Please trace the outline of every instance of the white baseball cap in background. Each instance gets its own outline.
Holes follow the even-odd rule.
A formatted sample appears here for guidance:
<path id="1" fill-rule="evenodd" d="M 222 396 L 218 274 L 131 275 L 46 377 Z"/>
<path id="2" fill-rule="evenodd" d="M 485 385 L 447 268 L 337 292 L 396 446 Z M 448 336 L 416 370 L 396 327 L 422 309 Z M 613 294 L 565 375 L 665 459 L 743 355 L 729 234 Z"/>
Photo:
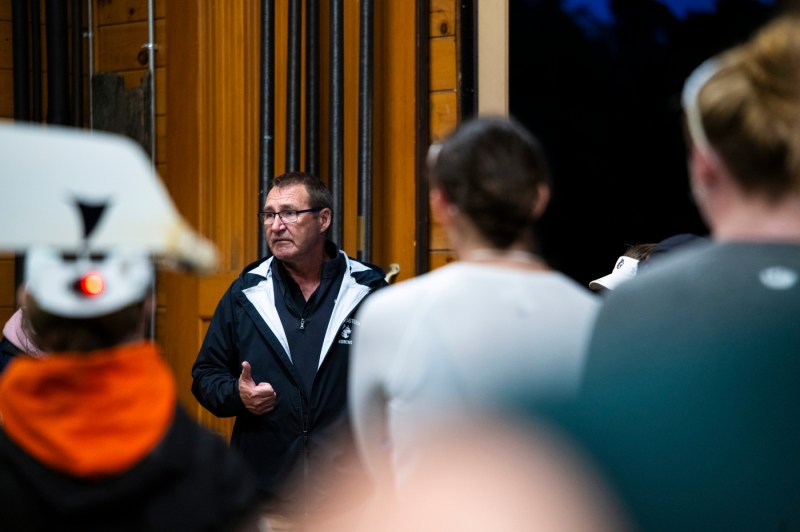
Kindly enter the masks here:
<path id="1" fill-rule="evenodd" d="M 600 290 L 604 289 L 611 290 L 615 289 L 624 282 L 635 277 L 637 273 L 638 269 L 639 260 L 626 256 L 620 256 L 617 260 L 611 273 L 598 279 L 591 281 L 589 287 L 593 290 Z"/>
<path id="2" fill-rule="evenodd" d="M 129 138 L 115 134 L 71 128 L 0 121 L 0 173 L 4 185 L 0 200 L 0 251 L 26 253 L 25 286 L 44 310 L 63 316 L 88 317 L 104 315 L 144 298 L 154 278 L 154 259 L 166 267 L 204 273 L 213 272 L 217 265 L 217 252 L 212 243 L 193 230 L 179 214 L 144 150 Z"/>

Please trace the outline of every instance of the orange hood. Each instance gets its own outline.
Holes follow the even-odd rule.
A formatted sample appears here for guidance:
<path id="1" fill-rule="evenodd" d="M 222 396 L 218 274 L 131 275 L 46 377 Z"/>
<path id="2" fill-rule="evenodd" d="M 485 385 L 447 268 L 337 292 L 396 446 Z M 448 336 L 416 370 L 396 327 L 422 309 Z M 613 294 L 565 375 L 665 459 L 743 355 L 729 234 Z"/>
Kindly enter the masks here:
<path id="1" fill-rule="evenodd" d="M 176 388 L 173 376 L 156 346 L 150 342 L 140 342 L 89 353 L 65 353 L 51 354 L 41 359 L 18 357 L 8 365 L 0 380 L 0 413 L 4 430 L 8 437 L 41 462 L 55 469 L 80 477 L 106 476 L 120 473 L 135 465 L 155 447 L 165 434 L 173 418 L 176 401 Z"/>

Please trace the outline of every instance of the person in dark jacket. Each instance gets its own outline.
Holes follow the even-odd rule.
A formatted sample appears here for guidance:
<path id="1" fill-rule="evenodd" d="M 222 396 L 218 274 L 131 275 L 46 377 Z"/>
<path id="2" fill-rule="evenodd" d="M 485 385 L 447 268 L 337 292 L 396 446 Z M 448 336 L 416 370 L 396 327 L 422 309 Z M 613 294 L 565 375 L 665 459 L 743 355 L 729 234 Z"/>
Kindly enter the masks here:
<path id="1" fill-rule="evenodd" d="M 301 528 L 306 517 L 329 513 L 334 517 L 359 506 L 361 496 L 345 501 L 336 497 L 338 482 L 368 484 L 366 473 L 355 452 L 347 408 L 347 375 L 353 333 L 360 325 L 354 313 L 370 292 L 387 285 L 383 270 L 351 258 L 326 238 L 333 217 L 331 193 L 321 180 L 309 173 L 295 172 L 275 178 L 260 216 L 272 255 L 247 266 L 219 301 L 192 371 L 194 395 L 203 406 L 218 417 L 236 416 L 231 439 L 232 447 L 240 451 L 255 472 L 264 500 L 264 510 L 273 527 Z"/>
<path id="2" fill-rule="evenodd" d="M 154 257 L 163 257 L 199 270 L 214 267 L 216 251 L 179 218 L 161 182 L 155 179 L 143 150 L 130 140 L 108 134 L 63 128 L 0 125 L 0 156 L 20 180 L 4 198 L 27 209 L 17 231 L 0 234 L 0 251 L 25 249 L 24 285 L 20 298 L 26 331 L 43 356 L 13 356 L 0 379 L 0 527 L 5 531 L 116 531 L 257 532 L 261 524 L 255 480 L 240 456 L 221 437 L 192 420 L 178 402 L 176 380 L 155 342 L 146 339 L 146 327 L 153 309 Z M 0 208 L 0 226 L 19 219 L 19 215 Z M 52 220 L 58 219 L 62 230 L 54 230 Z M 185 248 L 168 247 L 183 241 Z"/>
<path id="3" fill-rule="evenodd" d="M 223 439 L 193 422 L 177 402 L 175 379 L 156 345 L 144 338 L 150 299 L 148 277 L 152 279 L 147 254 L 107 257 L 64 264 L 60 252 L 50 249 L 32 249 L 28 254 L 27 291 L 22 304 L 33 328 L 33 340 L 46 351 L 41 359 L 20 355 L 10 362 L 0 382 L 0 411 L 3 421 L 0 442 L 0 514 L 4 531 L 64 530 L 197 531 L 257 530 L 258 519 L 256 486 L 240 457 L 231 451 Z M 120 296 L 119 284 L 129 285 Z M 75 285 L 63 282 L 73 278 L 79 282 Z"/>

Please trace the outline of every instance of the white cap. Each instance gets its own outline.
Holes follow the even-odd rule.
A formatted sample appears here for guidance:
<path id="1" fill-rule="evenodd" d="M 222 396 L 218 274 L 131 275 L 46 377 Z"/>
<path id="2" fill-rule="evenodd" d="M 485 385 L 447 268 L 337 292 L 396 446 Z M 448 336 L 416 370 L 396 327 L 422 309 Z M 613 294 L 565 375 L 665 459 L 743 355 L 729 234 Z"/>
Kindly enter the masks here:
<path id="1" fill-rule="evenodd" d="M 611 273 L 605 276 L 595 280 L 589 283 L 589 287 L 593 290 L 599 290 L 603 289 L 614 290 L 625 281 L 635 277 L 637 273 L 639 260 L 626 256 L 620 256 L 617 260 Z"/>
<path id="2" fill-rule="evenodd" d="M 55 248 L 39 246 L 29 249 L 25 259 L 25 270 L 26 288 L 41 308 L 52 314 L 76 318 L 88 318 L 110 314 L 132 303 L 143 300 L 149 292 L 154 276 L 153 262 L 148 254 L 139 251 L 119 249 L 100 256 L 78 255 L 66 256 Z"/>
<path id="3" fill-rule="evenodd" d="M 166 189 L 141 146 L 121 135 L 49 125 L 45 126 L 0 121 L 0 171 L 4 185 L 0 200 L 0 251 L 26 253 L 26 287 L 43 309 L 63 316 L 88 317 L 106 314 L 143 298 L 153 279 L 153 258 L 163 259 L 168 266 L 178 266 L 202 273 L 212 272 L 217 266 L 217 253 L 213 244 L 193 230 L 177 211 Z M 103 290 L 97 295 L 76 292 L 76 283 L 99 280 L 94 277 L 85 278 L 91 272 L 99 273 L 104 282 Z M 85 287 L 91 291 L 97 285 L 90 283 Z"/>

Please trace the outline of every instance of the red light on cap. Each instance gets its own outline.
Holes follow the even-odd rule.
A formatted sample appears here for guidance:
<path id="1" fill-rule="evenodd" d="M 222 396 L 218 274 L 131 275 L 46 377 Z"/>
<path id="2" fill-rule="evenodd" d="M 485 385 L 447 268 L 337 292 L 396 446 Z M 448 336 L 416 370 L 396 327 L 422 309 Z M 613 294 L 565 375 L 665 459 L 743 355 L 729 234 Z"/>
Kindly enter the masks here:
<path id="1" fill-rule="evenodd" d="M 103 277 L 98 272 L 89 272 L 80 279 L 78 285 L 79 289 L 84 295 L 94 297 L 99 295 L 103 292 L 105 285 Z"/>

